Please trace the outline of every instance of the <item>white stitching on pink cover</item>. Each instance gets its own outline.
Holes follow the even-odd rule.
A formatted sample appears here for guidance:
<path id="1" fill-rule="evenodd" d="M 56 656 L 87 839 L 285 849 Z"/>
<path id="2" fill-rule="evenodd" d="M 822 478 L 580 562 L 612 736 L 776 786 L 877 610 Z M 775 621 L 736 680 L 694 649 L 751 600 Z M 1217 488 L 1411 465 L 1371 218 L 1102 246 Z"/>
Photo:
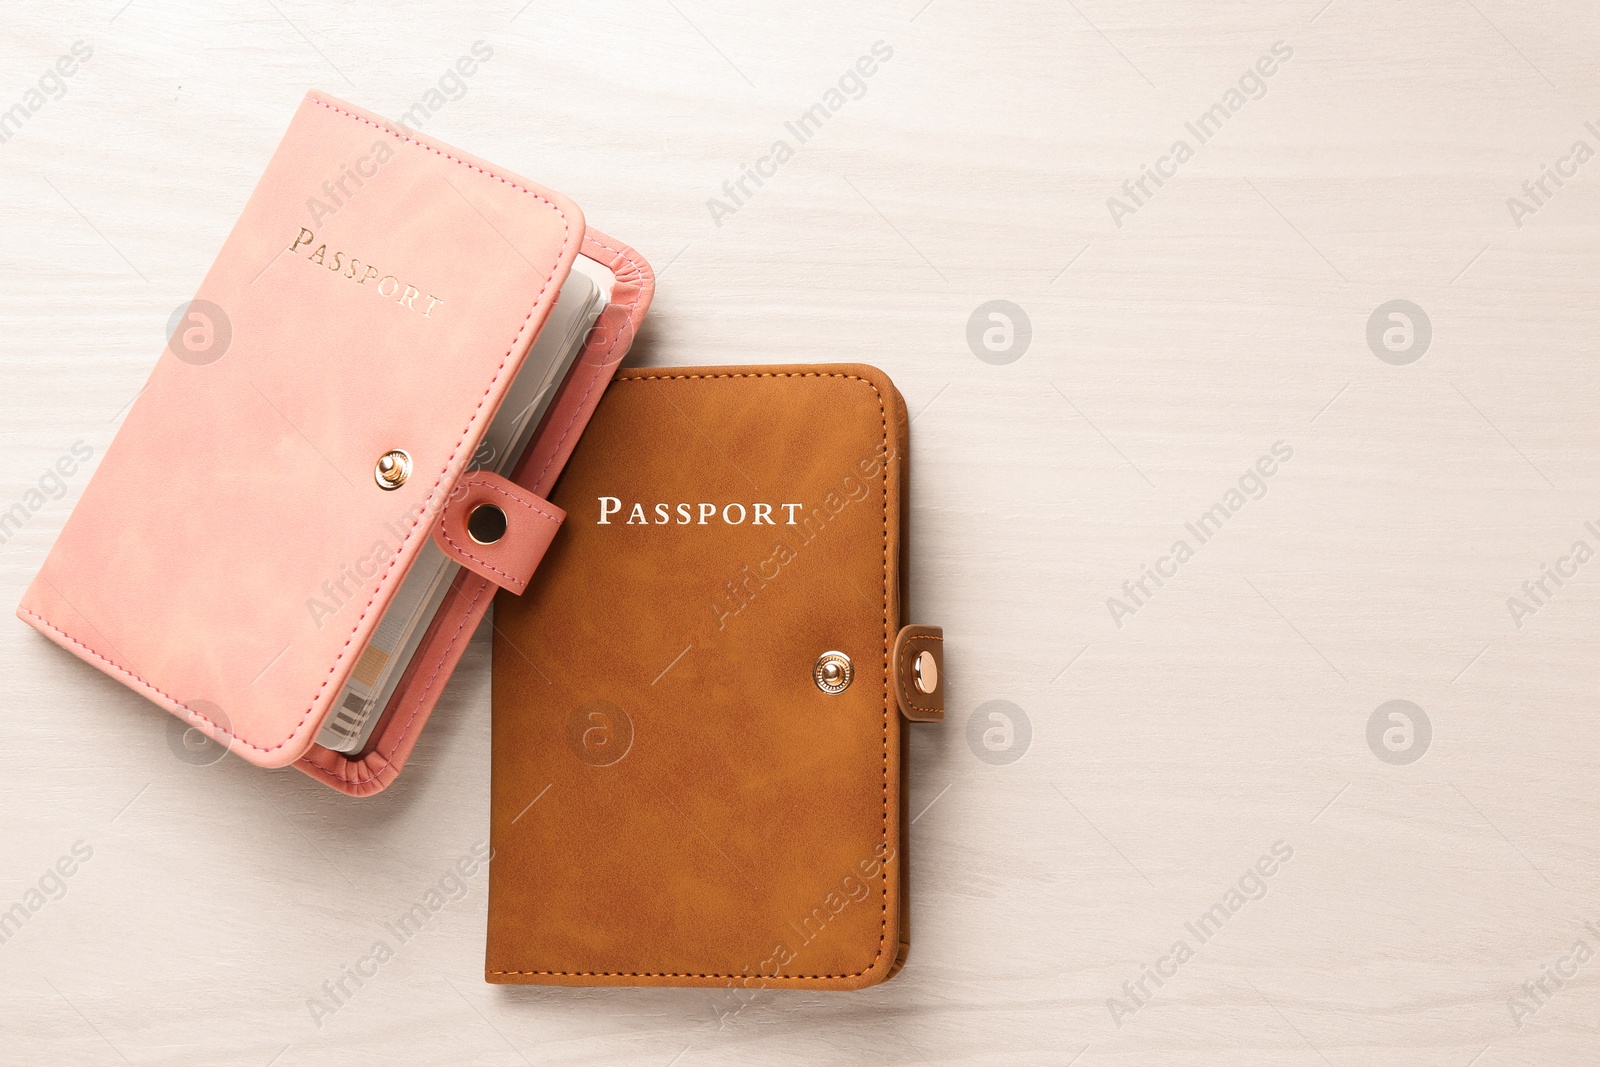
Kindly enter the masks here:
<path id="1" fill-rule="evenodd" d="M 114 662 L 82 641 L 27 609 L 23 610 L 90 655 L 138 682 L 148 690 L 159 695 L 224 736 L 255 752 L 265 755 L 283 748 L 300 734 L 322 694 L 348 653 L 354 636 L 369 613 L 381 587 L 407 551 L 420 526 L 420 516 L 414 519 L 399 552 L 394 554 L 318 689 L 313 694 L 301 718 L 283 740 L 270 747 L 264 747 L 237 735 L 152 684 L 130 669 Z M 456 163 L 530 195 L 556 212 L 563 225 L 563 239 L 557 258 L 564 258 L 572 238 L 570 221 L 559 205 L 536 192 L 487 169 L 458 158 L 436 147 L 314 97 L 313 103 Z M 448 459 L 431 486 L 423 507 L 424 513 L 436 496 L 445 474 L 458 456 L 471 428 L 500 377 L 534 313 L 553 280 L 553 276 L 546 279 L 461 434 Z"/>

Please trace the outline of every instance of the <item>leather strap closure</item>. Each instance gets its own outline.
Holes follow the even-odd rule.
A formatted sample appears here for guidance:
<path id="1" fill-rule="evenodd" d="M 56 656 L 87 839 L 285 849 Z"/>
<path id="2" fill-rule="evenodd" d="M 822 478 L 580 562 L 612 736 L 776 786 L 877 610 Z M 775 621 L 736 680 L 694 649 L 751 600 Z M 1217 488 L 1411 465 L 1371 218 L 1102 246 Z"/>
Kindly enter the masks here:
<path id="1" fill-rule="evenodd" d="M 942 722 L 944 717 L 945 687 L 942 628 L 933 626 L 909 625 L 901 629 L 893 646 L 892 669 L 898 707 L 908 720 L 919 722 Z"/>
<path id="2" fill-rule="evenodd" d="M 487 471 L 471 471 L 462 477 L 446 504 L 433 534 L 434 542 L 454 561 L 505 589 L 521 595 L 565 517 L 565 511 L 503 477 Z"/>

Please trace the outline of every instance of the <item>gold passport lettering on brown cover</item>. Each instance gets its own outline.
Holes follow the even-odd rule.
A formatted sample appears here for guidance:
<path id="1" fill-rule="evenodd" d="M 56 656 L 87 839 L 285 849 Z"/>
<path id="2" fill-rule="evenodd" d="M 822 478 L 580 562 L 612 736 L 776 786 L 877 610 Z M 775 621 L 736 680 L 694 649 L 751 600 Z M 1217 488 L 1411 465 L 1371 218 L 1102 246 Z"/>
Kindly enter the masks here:
<path id="1" fill-rule="evenodd" d="M 903 963 L 908 941 L 903 679 L 915 679 L 894 657 L 903 620 L 908 424 L 904 400 L 881 370 L 859 365 L 624 370 L 606 393 L 552 498 L 569 516 L 524 596 L 501 595 L 495 605 L 491 874 L 486 979 L 501 983 L 857 988 L 885 980 Z M 839 693 L 824 692 L 812 672 L 827 651 L 849 656 L 852 682 Z M 936 646 L 937 629 L 919 627 L 911 655 Z M 935 696 L 915 694 L 922 717 L 944 696 L 942 678 Z"/>

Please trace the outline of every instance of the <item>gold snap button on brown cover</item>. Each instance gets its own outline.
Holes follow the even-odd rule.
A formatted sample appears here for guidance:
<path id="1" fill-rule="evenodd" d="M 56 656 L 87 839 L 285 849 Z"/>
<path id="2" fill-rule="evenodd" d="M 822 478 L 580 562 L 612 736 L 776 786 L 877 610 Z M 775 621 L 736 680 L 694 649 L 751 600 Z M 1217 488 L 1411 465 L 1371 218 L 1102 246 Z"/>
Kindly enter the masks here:
<path id="1" fill-rule="evenodd" d="M 850 686 L 854 675 L 853 665 L 849 657 L 842 652 L 830 651 L 822 654 L 818 659 L 813 670 L 813 677 L 819 689 L 828 694 L 836 694 L 842 692 Z"/>

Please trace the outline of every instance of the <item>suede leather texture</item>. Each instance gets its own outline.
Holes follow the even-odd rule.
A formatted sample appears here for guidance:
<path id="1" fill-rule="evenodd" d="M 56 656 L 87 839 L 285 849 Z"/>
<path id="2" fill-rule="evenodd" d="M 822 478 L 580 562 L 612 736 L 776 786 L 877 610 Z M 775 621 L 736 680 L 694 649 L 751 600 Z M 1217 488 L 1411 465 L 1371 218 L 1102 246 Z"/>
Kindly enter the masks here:
<path id="1" fill-rule="evenodd" d="M 491 864 L 486 976 L 489 982 L 573 985 L 669 985 L 853 989 L 883 981 L 901 965 L 909 939 L 903 775 L 905 721 L 898 708 L 892 651 L 902 625 L 908 433 L 904 402 L 881 370 L 847 365 L 625 370 L 613 381 L 551 499 L 569 516 L 523 595 L 497 598 L 494 655 Z M 850 656 L 854 680 L 838 694 L 823 693 L 812 677 L 817 658 L 830 650 Z M 766 504 L 771 523 L 754 524 L 755 504 Z"/>
<path id="2" fill-rule="evenodd" d="M 352 760 L 314 745 L 315 734 L 420 546 L 431 534 L 580 250 L 596 248 L 602 261 L 638 261 L 621 246 L 588 231 L 581 212 L 565 197 L 315 90 L 304 100 L 195 297 L 221 310 L 232 329 L 228 348 L 203 360 L 167 347 L 17 611 L 23 619 L 55 641 L 259 766 L 296 764 L 344 792 L 369 793 L 393 781 L 459 652 L 436 641 L 391 706 L 404 708 L 403 726 L 384 724 L 369 751 Z M 625 351 L 647 299 L 649 273 L 639 260 L 566 383 L 537 444 L 552 482 L 597 393 Z M 373 482 L 374 462 L 394 447 L 409 452 L 415 467 L 403 486 L 388 492 Z M 459 637 L 482 615 L 467 609 L 449 619 Z M 330 211 L 329 184 L 343 181 L 343 194 Z"/>

